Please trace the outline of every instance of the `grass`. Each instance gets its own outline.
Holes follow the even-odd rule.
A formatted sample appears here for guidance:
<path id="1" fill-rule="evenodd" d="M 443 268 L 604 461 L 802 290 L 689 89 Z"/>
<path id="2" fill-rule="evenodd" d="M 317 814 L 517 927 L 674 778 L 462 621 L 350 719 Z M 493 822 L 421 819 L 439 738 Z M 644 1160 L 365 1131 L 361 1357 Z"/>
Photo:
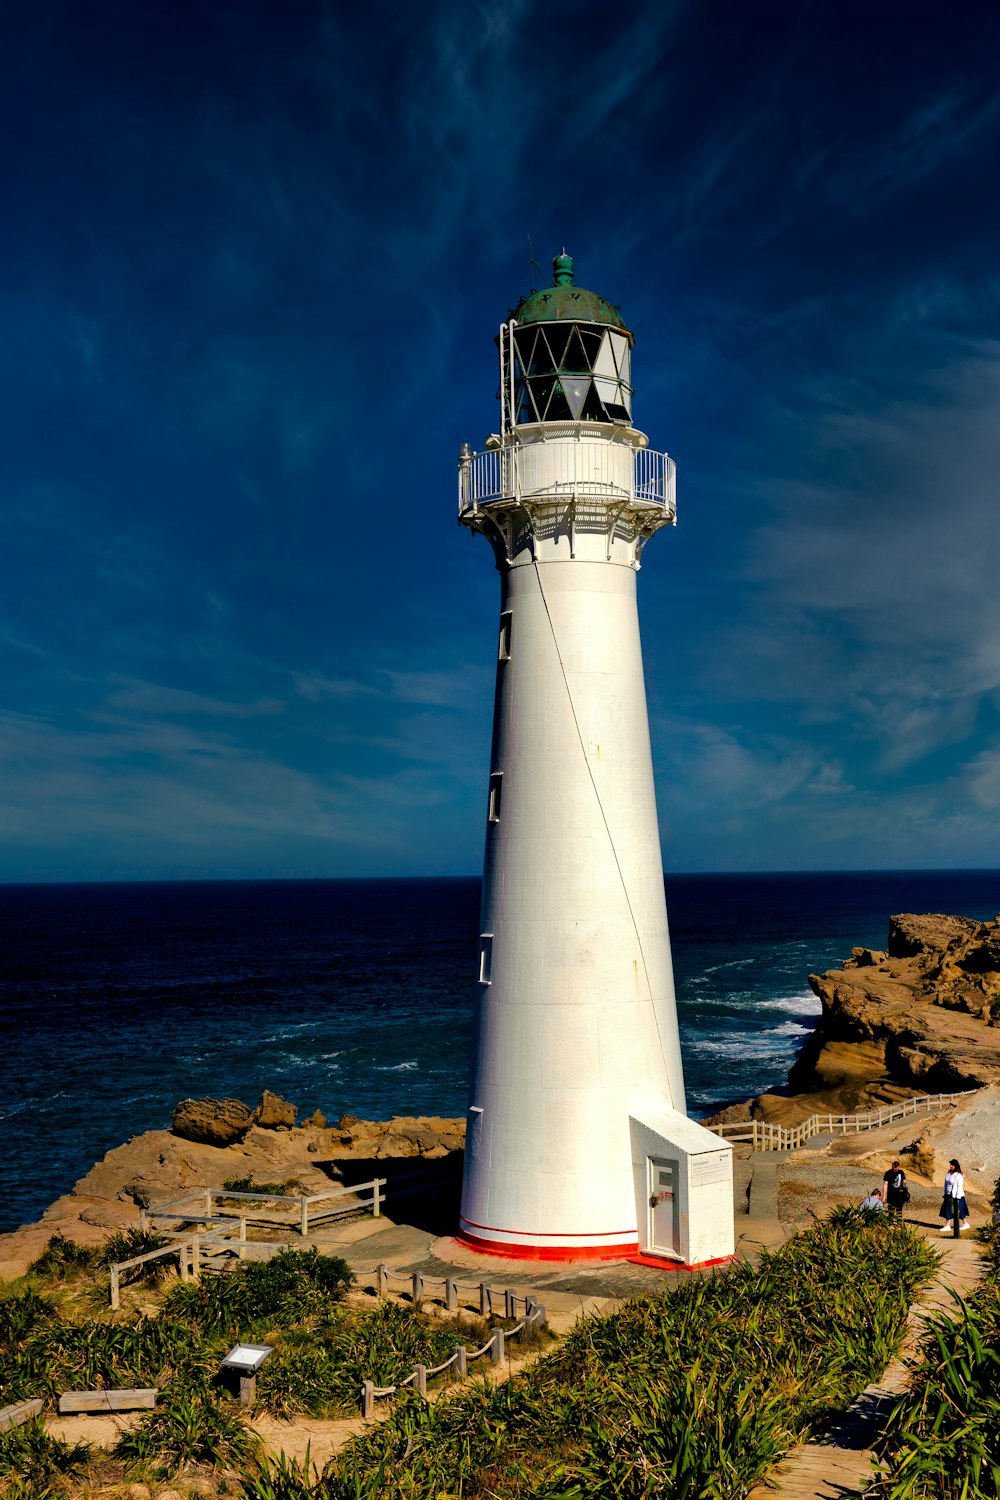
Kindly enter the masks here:
<path id="1" fill-rule="evenodd" d="M 227 1178 L 223 1185 L 223 1192 L 238 1193 L 253 1193 L 280 1196 L 292 1195 L 296 1192 L 301 1192 L 301 1185 L 297 1179 L 291 1179 L 283 1182 L 267 1183 L 259 1183 L 254 1181 L 252 1176 Z"/>
<path id="2" fill-rule="evenodd" d="M 737 1500 L 801 1434 L 818 1429 L 880 1374 L 900 1344 L 910 1301 L 938 1264 L 936 1253 L 900 1221 L 845 1210 L 816 1225 L 752 1267 L 742 1264 L 714 1277 L 695 1278 L 659 1296 L 634 1299 L 608 1317 L 582 1322 L 557 1350 L 499 1387 L 475 1380 L 431 1408 L 407 1395 L 391 1418 L 349 1445 L 315 1492 L 326 1500 L 530 1500 L 580 1500 L 595 1495 L 622 1500 Z"/>
<path id="3" fill-rule="evenodd" d="M 236 1339 L 273 1347 L 257 1381 L 257 1407 L 280 1415 L 354 1416 L 362 1379 L 394 1385 L 419 1362 L 432 1367 L 450 1356 L 456 1343 L 484 1343 L 487 1324 L 434 1317 L 397 1302 L 357 1308 L 343 1301 L 353 1278 L 343 1260 L 291 1251 L 158 1293 L 159 1312 L 68 1318 L 65 1280 L 99 1275 L 56 1244 L 42 1255 L 44 1282 L 22 1283 L 0 1300 L 0 1381 L 5 1401 L 95 1386 L 159 1386 L 160 1404 L 122 1438 L 115 1457 L 125 1474 L 166 1477 L 197 1461 L 241 1474 L 246 1500 L 582 1500 L 593 1495 L 606 1500 L 736 1500 L 801 1435 L 819 1429 L 883 1369 L 898 1348 L 910 1301 L 937 1264 L 936 1253 L 896 1219 L 846 1209 L 815 1225 L 773 1254 L 713 1276 L 692 1278 L 659 1295 L 632 1299 L 611 1316 L 583 1321 L 558 1348 L 506 1381 L 468 1380 L 429 1405 L 408 1389 L 383 1421 L 347 1446 L 317 1481 L 304 1466 L 264 1458 L 238 1407 L 217 1388 L 220 1359 Z"/>
<path id="4" fill-rule="evenodd" d="M 67 1480 L 82 1474 L 91 1455 L 88 1445 L 70 1445 L 47 1434 L 40 1420 L 36 1419 L 0 1434 L 0 1495 L 6 1500 L 42 1500 L 65 1493 Z"/>
<path id="5" fill-rule="evenodd" d="M 245 1424 L 241 1410 L 233 1401 L 221 1398 L 204 1386 L 187 1389 L 177 1384 L 163 1395 L 156 1408 L 134 1428 L 123 1433 L 114 1452 L 127 1464 L 146 1468 L 159 1478 L 166 1478 L 190 1464 L 203 1463 L 225 1468 L 248 1465 L 260 1452 L 259 1440 Z"/>
<path id="6" fill-rule="evenodd" d="M 919 1361 L 906 1396 L 893 1413 L 879 1448 L 888 1472 L 865 1493 L 880 1500 L 995 1500 L 1000 1493 L 1000 1225 L 995 1222 L 981 1233 L 987 1269 L 982 1285 L 965 1301 L 956 1297 L 954 1312 L 929 1319 Z M 1000 1179 L 993 1194 L 993 1210 L 1000 1213 Z"/>
<path id="7" fill-rule="evenodd" d="M 100 1255 L 98 1251 L 80 1246 L 60 1234 L 51 1237 L 42 1253 L 29 1267 L 29 1274 L 54 1281 L 63 1282 L 92 1270 L 100 1261 Z"/>
<path id="8" fill-rule="evenodd" d="M 258 1377 L 257 1406 L 282 1415 L 355 1416 L 362 1381 L 370 1376 L 389 1385 L 409 1373 L 414 1363 L 436 1364 L 449 1356 L 457 1342 L 485 1341 L 486 1324 L 433 1317 L 403 1305 L 387 1303 L 357 1308 L 343 1303 L 354 1277 L 344 1261 L 315 1252 L 282 1252 L 266 1262 L 248 1262 L 196 1285 L 177 1282 L 159 1294 L 157 1312 L 78 1316 L 80 1301 L 67 1295 L 66 1277 L 101 1279 L 101 1255 L 78 1262 L 58 1241 L 46 1248 L 28 1279 L 0 1295 L 0 1405 L 40 1395 L 51 1402 L 63 1390 L 157 1386 L 162 1392 L 158 1405 L 122 1438 L 115 1455 L 127 1471 L 164 1477 L 187 1464 L 200 1462 L 262 1474 L 257 1448 L 240 1409 L 218 1389 L 221 1359 L 236 1340 L 270 1344 L 274 1352 Z"/>

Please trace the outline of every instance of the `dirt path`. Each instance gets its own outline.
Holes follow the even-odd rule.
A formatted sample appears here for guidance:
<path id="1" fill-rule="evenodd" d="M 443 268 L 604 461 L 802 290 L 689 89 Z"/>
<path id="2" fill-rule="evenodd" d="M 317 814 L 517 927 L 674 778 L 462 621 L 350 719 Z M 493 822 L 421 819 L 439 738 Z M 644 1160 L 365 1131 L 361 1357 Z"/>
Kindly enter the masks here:
<path id="1" fill-rule="evenodd" d="M 952 1307 L 951 1291 L 965 1297 L 979 1281 L 982 1264 L 976 1243 L 966 1238 L 956 1240 L 931 1230 L 926 1235 L 944 1255 L 937 1276 L 910 1310 L 906 1334 L 899 1354 L 879 1380 L 862 1392 L 837 1425 L 820 1440 L 803 1443 L 789 1451 L 767 1478 L 752 1489 L 747 1500 L 844 1500 L 860 1491 L 873 1476 L 873 1445 L 894 1405 L 907 1386 L 911 1365 L 923 1335 L 925 1318 Z"/>

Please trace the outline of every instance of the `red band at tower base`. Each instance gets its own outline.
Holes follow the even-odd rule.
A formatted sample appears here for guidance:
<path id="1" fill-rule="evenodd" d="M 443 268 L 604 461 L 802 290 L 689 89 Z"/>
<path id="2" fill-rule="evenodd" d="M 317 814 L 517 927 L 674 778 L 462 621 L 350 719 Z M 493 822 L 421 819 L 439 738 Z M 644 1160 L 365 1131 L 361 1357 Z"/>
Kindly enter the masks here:
<path id="1" fill-rule="evenodd" d="M 540 1245 L 485 1239 L 463 1230 L 453 1235 L 456 1244 L 477 1254 L 485 1254 L 502 1258 L 558 1262 L 585 1261 L 628 1261 L 638 1255 L 640 1248 L 637 1240 L 634 1244 L 591 1245 L 578 1247 L 564 1245 Z"/>

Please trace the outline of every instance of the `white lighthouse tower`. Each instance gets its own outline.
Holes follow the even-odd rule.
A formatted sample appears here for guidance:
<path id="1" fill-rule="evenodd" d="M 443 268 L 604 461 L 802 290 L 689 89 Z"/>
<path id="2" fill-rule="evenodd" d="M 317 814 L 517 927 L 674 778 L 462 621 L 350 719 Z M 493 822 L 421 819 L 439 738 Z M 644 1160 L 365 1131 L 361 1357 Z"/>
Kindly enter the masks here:
<path id="1" fill-rule="evenodd" d="M 725 1142 L 686 1117 L 636 601 L 636 576 L 646 542 L 675 519 L 675 464 L 632 425 L 632 336 L 615 306 L 574 284 L 572 260 L 563 252 L 554 262 L 554 286 L 524 297 L 499 329 L 501 427 L 475 455 L 464 445 L 460 459 L 459 520 L 489 539 L 502 581 L 496 687 L 488 793 L 477 1006 L 460 1232 L 465 1244 L 500 1255 L 560 1260 L 648 1255 L 694 1265 L 733 1253 L 732 1152 Z"/>

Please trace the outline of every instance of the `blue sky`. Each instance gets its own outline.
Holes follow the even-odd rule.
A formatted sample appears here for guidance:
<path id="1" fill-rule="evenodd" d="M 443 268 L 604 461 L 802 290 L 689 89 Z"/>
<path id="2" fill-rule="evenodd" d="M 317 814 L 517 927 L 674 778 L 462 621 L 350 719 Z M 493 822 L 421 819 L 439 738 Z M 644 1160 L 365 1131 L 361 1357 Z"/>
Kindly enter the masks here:
<path id="1" fill-rule="evenodd" d="M 679 526 L 648 547 L 639 592 L 666 868 L 671 871 L 997 865 L 1000 828 L 1000 197 L 1000 14 L 986 6 L 688 3 L 559 6 L 522 3 L 211 3 L 40 0 L 3 18 L 3 188 L 0 494 L 0 880 L 475 873 L 481 862 L 498 583 L 487 548 L 455 525 L 455 455 L 462 439 L 478 445 L 496 423 L 494 331 L 529 284 L 527 234 L 543 264 L 565 243 L 581 281 L 619 304 L 636 335 L 636 423 L 679 462 Z"/>

